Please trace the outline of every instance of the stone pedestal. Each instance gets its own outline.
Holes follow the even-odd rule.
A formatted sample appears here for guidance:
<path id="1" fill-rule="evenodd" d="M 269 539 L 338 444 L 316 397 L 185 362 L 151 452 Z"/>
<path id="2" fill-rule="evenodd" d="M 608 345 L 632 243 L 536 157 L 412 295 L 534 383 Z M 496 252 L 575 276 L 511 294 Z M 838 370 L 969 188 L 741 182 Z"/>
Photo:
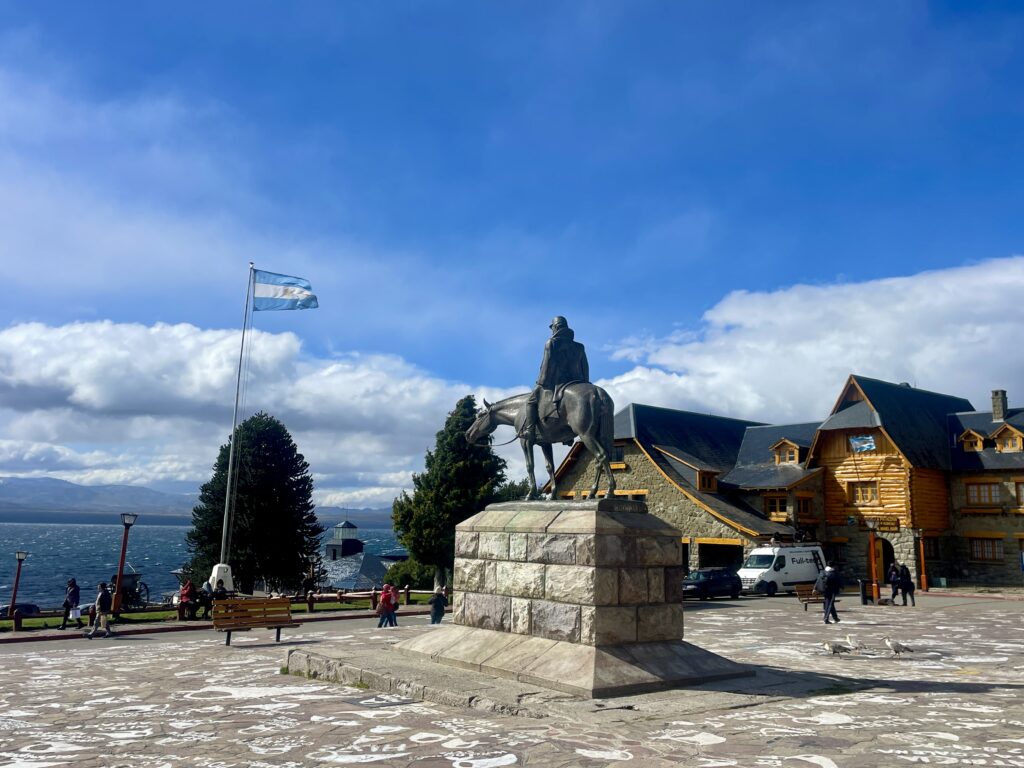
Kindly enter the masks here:
<path id="1" fill-rule="evenodd" d="M 685 573 L 679 531 L 646 512 L 646 504 L 627 500 L 605 499 L 588 501 L 512 502 L 492 505 L 457 527 L 454 578 L 453 625 L 398 644 L 396 650 L 589 697 L 620 695 L 747 674 L 741 667 L 683 642 L 682 580 Z"/>

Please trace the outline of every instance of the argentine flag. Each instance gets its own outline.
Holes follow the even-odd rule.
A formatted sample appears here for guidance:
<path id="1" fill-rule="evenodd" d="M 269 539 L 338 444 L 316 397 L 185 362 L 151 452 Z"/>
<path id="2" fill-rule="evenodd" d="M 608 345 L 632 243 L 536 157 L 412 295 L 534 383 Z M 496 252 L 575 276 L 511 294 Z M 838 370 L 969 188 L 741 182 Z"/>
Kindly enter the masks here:
<path id="1" fill-rule="evenodd" d="M 259 270 L 254 270 L 254 311 L 309 309 L 318 307 L 317 297 L 311 292 L 311 285 L 306 279 Z"/>
<path id="2" fill-rule="evenodd" d="M 874 437 L 873 435 L 864 435 L 862 436 L 849 436 L 849 442 L 851 450 L 856 453 L 874 451 L 876 448 Z"/>

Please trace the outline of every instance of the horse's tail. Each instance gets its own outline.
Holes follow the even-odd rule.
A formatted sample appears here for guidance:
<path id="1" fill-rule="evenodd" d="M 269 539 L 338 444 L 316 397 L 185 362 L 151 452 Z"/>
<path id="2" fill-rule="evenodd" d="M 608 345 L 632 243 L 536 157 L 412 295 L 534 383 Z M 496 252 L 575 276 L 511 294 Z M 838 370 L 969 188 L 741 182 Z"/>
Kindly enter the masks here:
<path id="1" fill-rule="evenodd" d="M 610 397 L 603 388 L 595 387 L 600 396 L 597 401 L 598 411 L 595 415 L 599 425 L 599 440 L 610 458 L 612 454 L 614 439 L 614 405 Z"/>

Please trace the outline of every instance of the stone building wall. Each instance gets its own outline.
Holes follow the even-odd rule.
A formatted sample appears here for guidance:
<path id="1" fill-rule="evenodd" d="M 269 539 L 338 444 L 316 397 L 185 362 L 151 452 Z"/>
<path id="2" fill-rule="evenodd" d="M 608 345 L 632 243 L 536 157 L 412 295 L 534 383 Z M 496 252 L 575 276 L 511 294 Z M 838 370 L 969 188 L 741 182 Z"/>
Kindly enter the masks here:
<path id="1" fill-rule="evenodd" d="M 986 472 L 984 476 L 954 475 L 950 481 L 950 494 L 953 510 L 953 535 L 947 545 L 951 555 L 948 565 L 949 577 L 956 581 L 982 585 L 1020 585 L 1022 580 L 1020 561 L 1024 531 L 1024 512 L 1017 502 L 1017 483 L 1021 476 L 1019 472 Z M 963 513 L 964 509 L 978 509 L 977 505 L 968 504 L 965 485 L 969 482 L 989 482 L 997 479 L 1001 487 L 999 505 L 984 513 Z M 998 562 L 971 560 L 970 532 L 983 532 L 1002 535 L 1003 560 Z"/>

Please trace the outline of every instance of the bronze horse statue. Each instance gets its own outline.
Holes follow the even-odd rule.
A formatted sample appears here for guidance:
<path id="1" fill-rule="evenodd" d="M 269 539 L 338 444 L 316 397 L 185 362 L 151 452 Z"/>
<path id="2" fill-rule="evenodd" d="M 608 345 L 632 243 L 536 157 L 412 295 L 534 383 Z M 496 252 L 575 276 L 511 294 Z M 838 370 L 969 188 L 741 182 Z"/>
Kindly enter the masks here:
<path id="1" fill-rule="evenodd" d="M 541 446 L 551 485 L 551 499 L 558 499 L 558 493 L 552 450 L 553 443 L 571 443 L 577 435 L 596 460 L 596 473 L 588 498 L 595 498 L 603 470 L 608 476 L 608 498 L 614 495 L 616 484 L 609 464 L 614 434 L 614 404 L 609 395 L 601 388 L 590 383 L 580 382 L 566 385 L 556 409 L 538 421 L 535 442 Z M 523 450 L 530 484 L 529 500 L 542 497 L 537 488 L 534 470 L 534 442 L 525 434 L 526 404 L 531 393 L 523 393 L 491 404 L 484 400 L 484 409 L 466 432 L 466 439 L 471 443 L 477 443 L 494 432 L 498 426 L 509 425 L 515 428 Z M 542 414 L 552 406 L 547 393 L 540 406 Z"/>

